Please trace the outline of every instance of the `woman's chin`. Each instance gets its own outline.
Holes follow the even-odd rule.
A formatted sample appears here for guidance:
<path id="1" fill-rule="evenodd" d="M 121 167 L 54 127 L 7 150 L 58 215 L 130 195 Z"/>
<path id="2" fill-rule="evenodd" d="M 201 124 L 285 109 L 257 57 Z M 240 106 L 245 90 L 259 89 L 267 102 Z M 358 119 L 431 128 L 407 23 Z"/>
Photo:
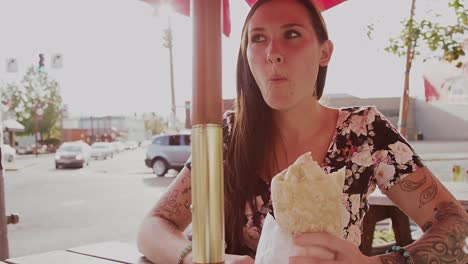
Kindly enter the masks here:
<path id="1" fill-rule="evenodd" d="M 292 106 L 290 102 L 286 102 L 278 100 L 273 100 L 269 102 L 267 101 L 268 106 L 273 110 L 278 111 L 285 111 L 291 108 Z"/>

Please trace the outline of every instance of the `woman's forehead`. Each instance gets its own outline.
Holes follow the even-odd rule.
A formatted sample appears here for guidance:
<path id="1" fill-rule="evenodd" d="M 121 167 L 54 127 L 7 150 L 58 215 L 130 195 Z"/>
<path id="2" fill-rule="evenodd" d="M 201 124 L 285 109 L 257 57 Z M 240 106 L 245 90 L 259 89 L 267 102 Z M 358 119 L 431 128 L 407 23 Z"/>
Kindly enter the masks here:
<path id="1" fill-rule="evenodd" d="M 257 9 L 251 18 L 249 22 L 249 31 L 255 28 L 265 28 L 270 27 L 281 26 L 285 24 L 297 24 L 301 25 L 306 26 L 310 25 L 309 15 L 305 7 L 296 1 L 292 0 L 278 0 L 265 3 Z"/>

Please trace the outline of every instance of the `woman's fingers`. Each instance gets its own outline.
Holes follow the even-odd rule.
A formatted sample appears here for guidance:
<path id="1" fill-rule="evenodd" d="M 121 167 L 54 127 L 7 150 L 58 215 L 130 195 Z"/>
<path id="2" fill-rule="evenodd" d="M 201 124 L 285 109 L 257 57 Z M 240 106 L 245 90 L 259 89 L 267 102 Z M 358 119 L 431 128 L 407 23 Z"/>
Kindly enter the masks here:
<path id="1" fill-rule="evenodd" d="M 298 246 L 307 247 L 321 247 L 326 249 L 332 252 L 340 252 L 347 249 L 348 245 L 346 241 L 342 239 L 328 233 L 322 232 L 318 232 L 316 233 L 306 233 L 298 235 L 293 238 L 293 243 Z"/>
<path id="2" fill-rule="evenodd" d="M 304 247 L 300 246 L 294 246 L 290 252 L 290 256 L 308 256 L 313 257 L 324 260 L 334 260 L 335 258 L 335 253 L 328 250 L 326 248 L 313 246 Z"/>
<path id="3" fill-rule="evenodd" d="M 290 257 L 289 258 L 289 264 L 336 264 L 341 263 L 334 260 L 322 260 L 317 258 L 301 256 L 292 256 Z"/>

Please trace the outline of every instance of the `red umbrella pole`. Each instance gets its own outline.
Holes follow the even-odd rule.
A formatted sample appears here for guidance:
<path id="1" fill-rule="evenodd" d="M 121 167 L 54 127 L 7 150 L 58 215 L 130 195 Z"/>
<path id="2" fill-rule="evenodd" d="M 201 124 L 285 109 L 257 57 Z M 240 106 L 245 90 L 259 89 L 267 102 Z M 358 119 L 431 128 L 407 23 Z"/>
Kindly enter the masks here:
<path id="1" fill-rule="evenodd" d="M 8 259 L 9 255 L 9 251 L 7 233 L 7 219 L 5 207 L 5 203 L 4 182 L 2 162 L 2 157 L 1 148 L 0 150 L 0 261 L 7 259 Z M 1 112 L 0 115 L 0 125 L 2 125 L 1 122 Z M 2 136 L 1 134 L 0 132 L 0 136 Z M 2 141 L 1 138 L 0 141 Z"/>
<path id="2" fill-rule="evenodd" d="M 193 263 L 224 263 L 224 208 L 222 142 L 222 117 L 221 44 L 222 22 L 222 0 L 197 0 L 192 2 L 194 35 L 193 60 L 192 133 L 192 199 L 193 209 L 192 213 L 193 243 Z"/>

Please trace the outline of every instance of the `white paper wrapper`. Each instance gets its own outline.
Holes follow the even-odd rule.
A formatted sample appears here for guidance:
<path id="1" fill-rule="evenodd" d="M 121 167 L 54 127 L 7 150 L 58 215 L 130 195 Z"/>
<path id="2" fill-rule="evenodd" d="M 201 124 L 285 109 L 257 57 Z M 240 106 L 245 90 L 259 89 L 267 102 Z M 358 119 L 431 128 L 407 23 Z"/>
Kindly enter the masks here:
<path id="1" fill-rule="evenodd" d="M 255 263 L 288 263 L 289 256 L 314 256 L 325 260 L 334 258 L 333 253 L 322 248 L 305 248 L 294 246 L 292 240 L 293 234 L 298 234 L 306 232 L 327 232 L 341 238 L 343 234 L 343 228 L 347 223 L 345 217 L 348 213 L 343 205 L 342 196 L 345 174 L 345 168 L 327 175 L 323 170 L 312 158 L 310 153 L 306 153 L 297 159 L 294 164 L 273 178 L 271 189 L 273 206 L 275 211 L 276 221 L 269 213 L 264 222 L 260 239 L 257 249 Z"/>
<path id="2" fill-rule="evenodd" d="M 257 264 L 279 264 L 288 263 L 288 259 L 291 251 L 293 247 L 292 236 L 289 234 L 281 230 L 279 226 L 273 217 L 269 213 L 264 221 L 261 235 L 259 243 L 257 248 L 255 262 Z"/>

